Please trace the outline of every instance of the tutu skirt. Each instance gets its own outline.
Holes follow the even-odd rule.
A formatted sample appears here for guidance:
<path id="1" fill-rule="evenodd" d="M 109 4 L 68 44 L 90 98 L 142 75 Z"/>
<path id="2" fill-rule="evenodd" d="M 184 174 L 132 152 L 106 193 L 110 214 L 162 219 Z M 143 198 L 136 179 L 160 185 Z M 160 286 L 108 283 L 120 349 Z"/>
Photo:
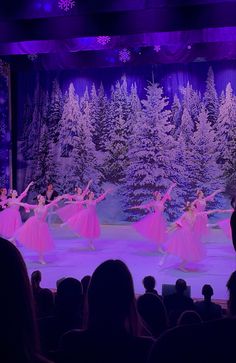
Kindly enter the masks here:
<path id="1" fill-rule="evenodd" d="M 196 236 L 197 234 L 200 238 L 201 239 L 209 233 L 208 226 L 207 228 L 208 219 L 207 214 L 202 214 L 197 215 L 194 227 L 194 232 L 195 230 Z"/>
<path id="2" fill-rule="evenodd" d="M 43 253 L 52 250 L 54 246 L 53 240 L 47 223 L 41 220 L 36 216 L 31 216 L 17 231 L 15 235 L 16 239 L 23 245 L 28 248 L 39 253 Z"/>
<path id="3" fill-rule="evenodd" d="M 223 220 L 218 222 L 218 225 L 223 231 L 227 237 L 227 238 L 231 240 L 232 239 L 232 235 L 230 223 L 230 219 L 225 219 Z"/>
<path id="4" fill-rule="evenodd" d="M 73 217 L 76 213 L 83 209 L 83 206 L 78 204 L 69 204 L 61 208 L 56 211 L 57 216 L 64 222 L 66 222 L 69 218 Z"/>
<path id="5" fill-rule="evenodd" d="M 177 227 L 177 229 L 170 234 L 169 240 L 167 244 L 166 251 L 170 254 L 177 256 L 183 260 L 189 262 L 197 262 L 202 260 L 205 256 L 205 250 L 198 235 L 195 234 L 193 229 L 189 227 Z"/>
<path id="6" fill-rule="evenodd" d="M 89 207 L 84 209 L 80 212 L 75 214 L 74 216 L 69 219 L 68 219 L 66 223 L 71 230 L 85 238 L 92 239 L 98 238 L 100 235 L 100 225 L 99 220 L 97 216 L 96 211 L 94 207 Z"/>
<path id="7" fill-rule="evenodd" d="M 159 246 L 164 244 L 166 241 L 167 236 L 166 227 L 166 223 L 162 213 L 158 211 L 157 211 L 153 213 L 150 213 L 139 221 L 134 223 L 133 226 L 136 231 L 146 238 L 157 243 Z"/>
<path id="8" fill-rule="evenodd" d="M 21 216 L 19 211 L 18 208 L 14 207 L 9 207 L 0 213 L 0 235 L 4 238 L 8 239 L 13 237 L 16 231 L 22 224 Z"/>

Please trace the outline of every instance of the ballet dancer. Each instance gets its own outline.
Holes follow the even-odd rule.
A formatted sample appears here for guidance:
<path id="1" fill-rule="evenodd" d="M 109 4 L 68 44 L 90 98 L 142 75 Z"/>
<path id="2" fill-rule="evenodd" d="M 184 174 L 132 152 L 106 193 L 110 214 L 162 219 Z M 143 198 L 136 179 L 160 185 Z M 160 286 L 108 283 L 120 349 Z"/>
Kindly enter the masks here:
<path id="1" fill-rule="evenodd" d="M 98 197 L 99 198 L 94 199 L 94 193 L 90 192 L 88 195 L 88 199 L 86 200 L 74 202 L 67 202 L 70 203 L 74 203 L 84 205 L 87 207 L 78 212 L 73 216 L 67 220 L 65 224 L 74 232 L 79 235 L 87 239 L 88 239 L 90 248 L 94 250 L 95 249 L 94 244 L 94 239 L 99 238 L 100 234 L 100 223 L 97 214 L 96 207 L 98 203 L 105 199 L 108 193 L 112 192 L 111 188 L 104 193 Z"/>
<path id="2" fill-rule="evenodd" d="M 170 229 L 172 232 L 169 237 L 166 247 L 167 254 L 175 255 L 181 259 L 181 264 L 177 267 L 181 270 L 185 272 L 189 271 L 186 266 L 189 263 L 195 263 L 201 261 L 205 256 L 205 249 L 202 242 L 200 234 L 195 230 L 198 228 L 197 219 L 200 215 L 207 215 L 219 212 L 223 212 L 219 210 L 213 210 L 201 212 L 197 212 L 196 208 L 193 203 L 187 202 L 186 206 L 184 210 L 184 214 L 175 222 L 171 225 Z"/>
<path id="3" fill-rule="evenodd" d="M 35 182 L 31 182 L 27 187 L 20 195 L 19 198 L 16 190 L 11 190 L 10 193 L 10 198 L 6 199 L 8 200 L 0 203 L 6 203 L 7 201 L 7 208 L 6 208 L 1 212 L 0 219 L 0 236 L 1 236 L 6 239 L 11 239 L 14 235 L 16 231 L 22 224 L 21 216 L 19 210 L 19 204 L 22 200 L 27 194 L 29 189 L 34 183 Z"/>
<path id="4" fill-rule="evenodd" d="M 207 202 L 209 202 L 213 201 L 215 196 L 223 191 L 220 189 L 217 190 L 210 195 L 205 197 L 203 191 L 199 189 L 198 191 L 197 189 L 197 197 L 192 203 L 195 208 L 196 208 L 197 212 L 203 212 L 205 211 Z M 199 213 L 197 214 L 196 225 L 196 230 L 199 234 L 201 239 L 202 238 L 208 234 L 208 230 L 207 226 L 208 220 L 208 215 L 204 213 Z"/>
<path id="5" fill-rule="evenodd" d="M 83 209 L 83 205 L 79 203 L 71 203 L 68 205 L 64 206 L 60 208 L 56 211 L 57 216 L 64 222 L 61 226 L 63 226 L 67 220 L 77 213 L 78 212 L 79 212 Z M 85 197 L 89 192 L 89 188 L 92 182 L 92 180 L 90 180 L 87 185 L 83 192 L 80 187 L 76 187 L 76 194 L 73 195 L 65 194 L 64 197 L 69 200 L 82 201 L 83 201 Z"/>
<path id="6" fill-rule="evenodd" d="M 39 195 L 37 197 L 38 205 L 32 205 L 24 203 L 19 203 L 20 206 L 22 206 L 29 211 L 32 210 L 34 211 L 34 216 L 31 216 L 21 227 L 17 229 L 14 236 L 14 240 L 20 242 L 24 246 L 38 253 L 40 263 L 45 264 L 44 256 L 46 252 L 51 251 L 54 247 L 53 238 L 52 238 L 46 218 L 48 214 L 50 207 L 55 206 L 64 196 L 60 196 L 54 199 L 50 204 L 46 204 L 46 200 L 45 196 Z"/>
<path id="7" fill-rule="evenodd" d="M 5 188 L 0 188 L 0 211 L 4 210 L 6 208 L 7 204 L 7 189 Z"/>
<path id="8" fill-rule="evenodd" d="M 159 251 L 163 253 L 162 245 L 163 246 L 166 240 L 167 236 L 167 227 L 165 219 L 163 213 L 165 206 L 165 202 L 171 199 L 170 195 L 173 189 L 176 185 L 176 183 L 172 183 L 166 193 L 162 197 L 160 192 L 154 192 L 154 199 L 146 204 L 138 206 L 133 207 L 130 209 L 147 209 L 150 213 L 143 218 L 139 221 L 134 223 L 133 226 L 137 232 L 146 238 L 156 243 Z M 154 210 L 154 212 L 151 211 Z"/>

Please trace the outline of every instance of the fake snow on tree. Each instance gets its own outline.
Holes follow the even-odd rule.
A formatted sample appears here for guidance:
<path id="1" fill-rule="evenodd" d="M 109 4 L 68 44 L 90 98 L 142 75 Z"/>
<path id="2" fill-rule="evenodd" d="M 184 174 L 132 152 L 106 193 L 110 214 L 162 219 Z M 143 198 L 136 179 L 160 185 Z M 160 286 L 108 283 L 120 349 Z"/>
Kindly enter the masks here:
<path id="1" fill-rule="evenodd" d="M 126 48 L 125 48 L 119 51 L 119 60 L 124 63 L 128 62 L 129 60 L 130 62 L 131 55 L 130 51 Z"/>
<path id="2" fill-rule="evenodd" d="M 33 62 L 37 60 L 38 59 L 38 55 L 36 54 L 29 54 L 28 57 L 28 59 L 32 61 Z"/>
<path id="3" fill-rule="evenodd" d="M 109 43 L 111 39 L 110 36 L 98 36 L 97 38 L 97 42 L 102 45 L 105 45 Z"/>
<path id="4" fill-rule="evenodd" d="M 59 0 L 58 3 L 58 7 L 63 10 L 67 12 L 68 11 L 74 7 L 75 5 L 75 1 L 73 0 Z"/>
<path id="5" fill-rule="evenodd" d="M 154 51 L 157 53 L 161 50 L 161 46 L 159 45 L 155 45 L 154 47 Z"/>

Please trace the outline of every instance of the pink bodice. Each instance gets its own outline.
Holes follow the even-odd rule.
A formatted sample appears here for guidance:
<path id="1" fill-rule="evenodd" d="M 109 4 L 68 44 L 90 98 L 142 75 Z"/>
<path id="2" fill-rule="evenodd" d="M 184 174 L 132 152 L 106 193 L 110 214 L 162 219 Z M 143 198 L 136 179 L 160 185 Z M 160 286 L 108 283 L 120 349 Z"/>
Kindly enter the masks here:
<path id="1" fill-rule="evenodd" d="M 205 210 L 206 206 L 206 200 L 204 199 L 197 199 L 195 203 L 196 208 L 198 212 L 203 212 Z"/>
<path id="2" fill-rule="evenodd" d="M 164 210 L 164 203 L 161 201 L 155 201 L 152 205 L 154 209 L 155 212 L 163 212 Z"/>
<path id="3" fill-rule="evenodd" d="M 9 198 L 7 201 L 7 203 L 8 207 L 13 208 L 19 210 L 19 205 L 15 204 L 15 203 L 19 202 L 18 198 Z"/>
<path id="4" fill-rule="evenodd" d="M 34 213 L 36 217 L 40 220 L 44 222 L 46 219 L 47 214 L 48 212 L 48 208 L 45 206 L 38 205 L 34 210 Z"/>

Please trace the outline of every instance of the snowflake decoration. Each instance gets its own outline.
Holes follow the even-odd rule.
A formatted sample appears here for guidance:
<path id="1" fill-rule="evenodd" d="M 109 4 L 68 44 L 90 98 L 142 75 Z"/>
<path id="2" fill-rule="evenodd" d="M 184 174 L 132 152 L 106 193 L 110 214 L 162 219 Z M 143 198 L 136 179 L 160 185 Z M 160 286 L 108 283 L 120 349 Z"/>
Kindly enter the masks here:
<path id="1" fill-rule="evenodd" d="M 125 48 L 119 51 L 119 60 L 124 63 L 128 62 L 129 60 L 130 62 L 131 55 L 130 51 L 126 48 Z"/>
<path id="2" fill-rule="evenodd" d="M 105 45 L 109 43 L 111 39 L 110 36 L 98 36 L 97 38 L 97 42 L 102 45 Z"/>
<path id="3" fill-rule="evenodd" d="M 38 56 L 38 54 L 34 53 L 28 55 L 28 59 L 32 61 L 33 62 L 37 60 Z"/>
<path id="4" fill-rule="evenodd" d="M 67 12 L 68 11 L 74 7 L 75 5 L 75 1 L 73 0 L 58 0 L 58 7 L 63 10 Z"/>
<path id="5" fill-rule="evenodd" d="M 155 45 L 154 47 L 154 51 L 157 53 L 161 50 L 161 46 L 159 45 Z"/>

